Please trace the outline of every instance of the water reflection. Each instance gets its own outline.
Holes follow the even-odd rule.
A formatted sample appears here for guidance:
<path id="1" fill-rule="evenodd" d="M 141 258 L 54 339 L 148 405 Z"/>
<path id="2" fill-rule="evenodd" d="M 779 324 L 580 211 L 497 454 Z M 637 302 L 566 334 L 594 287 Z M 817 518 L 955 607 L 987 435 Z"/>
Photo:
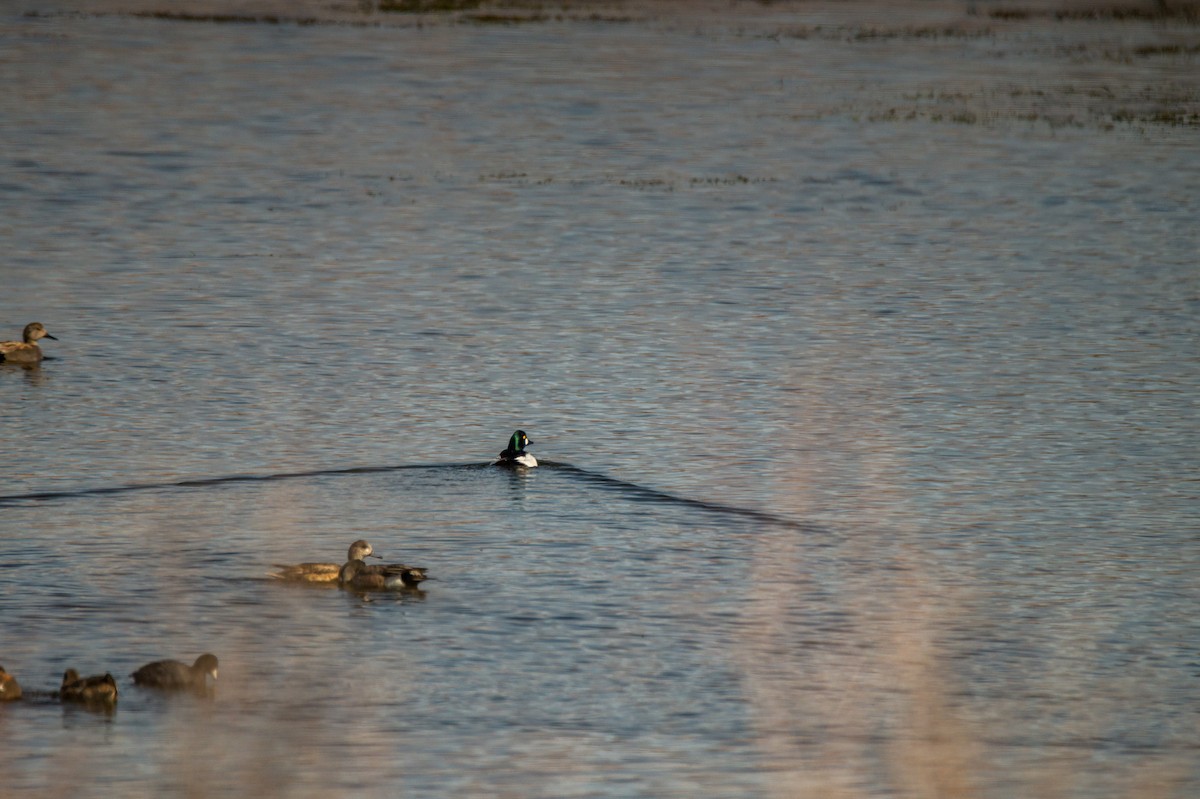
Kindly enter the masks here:
<path id="1" fill-rule="evenodd" d="M 79 718 L 77 714 L 84 714 L 102 717 L 110 721 L 115 719 L 118 707 L 116 702 L 91 701 L 69 702 L 63 701 L 62 706 L 63 725 L 65 729 L 73 725 L 79 725 L 87 723 Z"/>
<path id="2" fill-rule="evenodd" d="M 48 374 L 42 371 L 41 364 L 15 364 L 4 362 L 0 362 L 0 375 L 19 374 L 23 377 L 26 385 L 35 386 L 39 387 L 45 385 L 48 379 Z"/>
<path id="3" fill-rule="evenodd" d="M 356 598 L 363 603 L 386 601 L 392 601 L 398 604 L 406 602 L 421 601 L 426 600 L 427 594 L 426 589 L 416 588 L 405 588 L 370 590 L 351 587 L 341 587 L 342 592 Z"/>

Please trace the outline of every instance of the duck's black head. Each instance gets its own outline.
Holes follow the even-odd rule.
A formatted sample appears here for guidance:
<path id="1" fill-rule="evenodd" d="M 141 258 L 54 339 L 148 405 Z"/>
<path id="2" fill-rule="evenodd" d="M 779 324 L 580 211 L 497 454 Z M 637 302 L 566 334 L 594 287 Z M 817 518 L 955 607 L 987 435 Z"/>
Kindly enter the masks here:
<path id="1" fill-rule="evenodd" d="M 197 658 L 192 667 L 193 672 L 202 675 L 211 675 L 216 681 L 218 673 L 218 660 L 216 656 L 210 653 L 205 653 Z"/>

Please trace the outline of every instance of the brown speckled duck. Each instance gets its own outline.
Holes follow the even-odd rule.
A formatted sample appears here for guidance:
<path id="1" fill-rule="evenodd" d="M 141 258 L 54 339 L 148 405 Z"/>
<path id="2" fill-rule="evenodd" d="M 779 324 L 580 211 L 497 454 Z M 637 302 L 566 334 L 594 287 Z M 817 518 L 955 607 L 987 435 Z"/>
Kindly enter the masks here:
<path id="1" fill-rule="evenodd" d="M 4 668 L 0 665 L 0 702 L 15 700 L 21 698 L 22 694 L 21 688 L 14 676 L 6 672 Z"/>
<path id="2" fill-rule="evenodd" d="M 319 563 L 314 562 L 291 565 L 275 564 L 278 571 L 270 575 L 272 578 L 292 582 L 321 583 L 336 583 L 343 564 L 331 563 Z M 347 561 L 362 560 L 367 557 L 382 557 L 373 553 L 373 547 L 366 540 L 358 540 L 350 545 L 347 556 Z"/>
<path id="3" fill-rule="evenodd" d="M 64 674 L 59 694 L 60 700 L 90 704 L 110 704 L 116 702 L 118 695 L 118 691 L 116 682 L 112 675 L 108 673 L 81 678 L 75 669 L 68 669 Z"/>
<path id="4" fill-rule="evenodd" d="M 0 362 L 19 364 L 34 364 L 40 362 L 43 358 L 42 351 L 36 342 L 43 338 L 58 340 L 48 333 L 41 322 L 31 322 L 23 329 L 23 341 L 8 341 L 0 342 Z"/>

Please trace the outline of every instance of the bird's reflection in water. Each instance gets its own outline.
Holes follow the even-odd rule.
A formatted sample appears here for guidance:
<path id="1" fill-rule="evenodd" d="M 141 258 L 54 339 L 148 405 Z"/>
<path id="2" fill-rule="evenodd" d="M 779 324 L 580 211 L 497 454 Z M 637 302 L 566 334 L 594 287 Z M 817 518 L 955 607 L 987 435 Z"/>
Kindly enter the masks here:
<path id="1" fill-rule="evenodd" d="M 411 587 L 388 589 L 365 589 L 343 586 L 342 591 L 348 595 L 353 596 L 363 603 L 371 603 L 391 599 L 398 603 L 413 601 L 424 601 L 427 597 L 427 592 L 421 588 Z"/>

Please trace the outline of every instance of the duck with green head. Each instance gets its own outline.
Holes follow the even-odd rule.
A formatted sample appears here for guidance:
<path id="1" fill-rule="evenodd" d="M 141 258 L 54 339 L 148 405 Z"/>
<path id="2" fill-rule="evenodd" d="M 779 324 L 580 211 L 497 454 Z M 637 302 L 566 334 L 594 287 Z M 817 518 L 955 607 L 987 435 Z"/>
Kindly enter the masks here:
<path id="1" fill-rule="evenodd" d="M 360 559 L 354 559 L 347 562 L 340 571 L 337 579 L 340 587 L 364 590 L 416 589 L 420 583 L 428 579 L 425 568 L 408 566 L 404 564 L 367 565 Z"/>
<path id="2" fill-rule="evenodd" d="M 525 448 L 533 444 L 524 431 L 517 429 L 510 438 L 508 447 L 499 454 L 499 459 L 495 465 L 512 468 L 519 466 L 529 468 L 538 466 L 537 460 L 532 454 L 527 452 Z"/>

